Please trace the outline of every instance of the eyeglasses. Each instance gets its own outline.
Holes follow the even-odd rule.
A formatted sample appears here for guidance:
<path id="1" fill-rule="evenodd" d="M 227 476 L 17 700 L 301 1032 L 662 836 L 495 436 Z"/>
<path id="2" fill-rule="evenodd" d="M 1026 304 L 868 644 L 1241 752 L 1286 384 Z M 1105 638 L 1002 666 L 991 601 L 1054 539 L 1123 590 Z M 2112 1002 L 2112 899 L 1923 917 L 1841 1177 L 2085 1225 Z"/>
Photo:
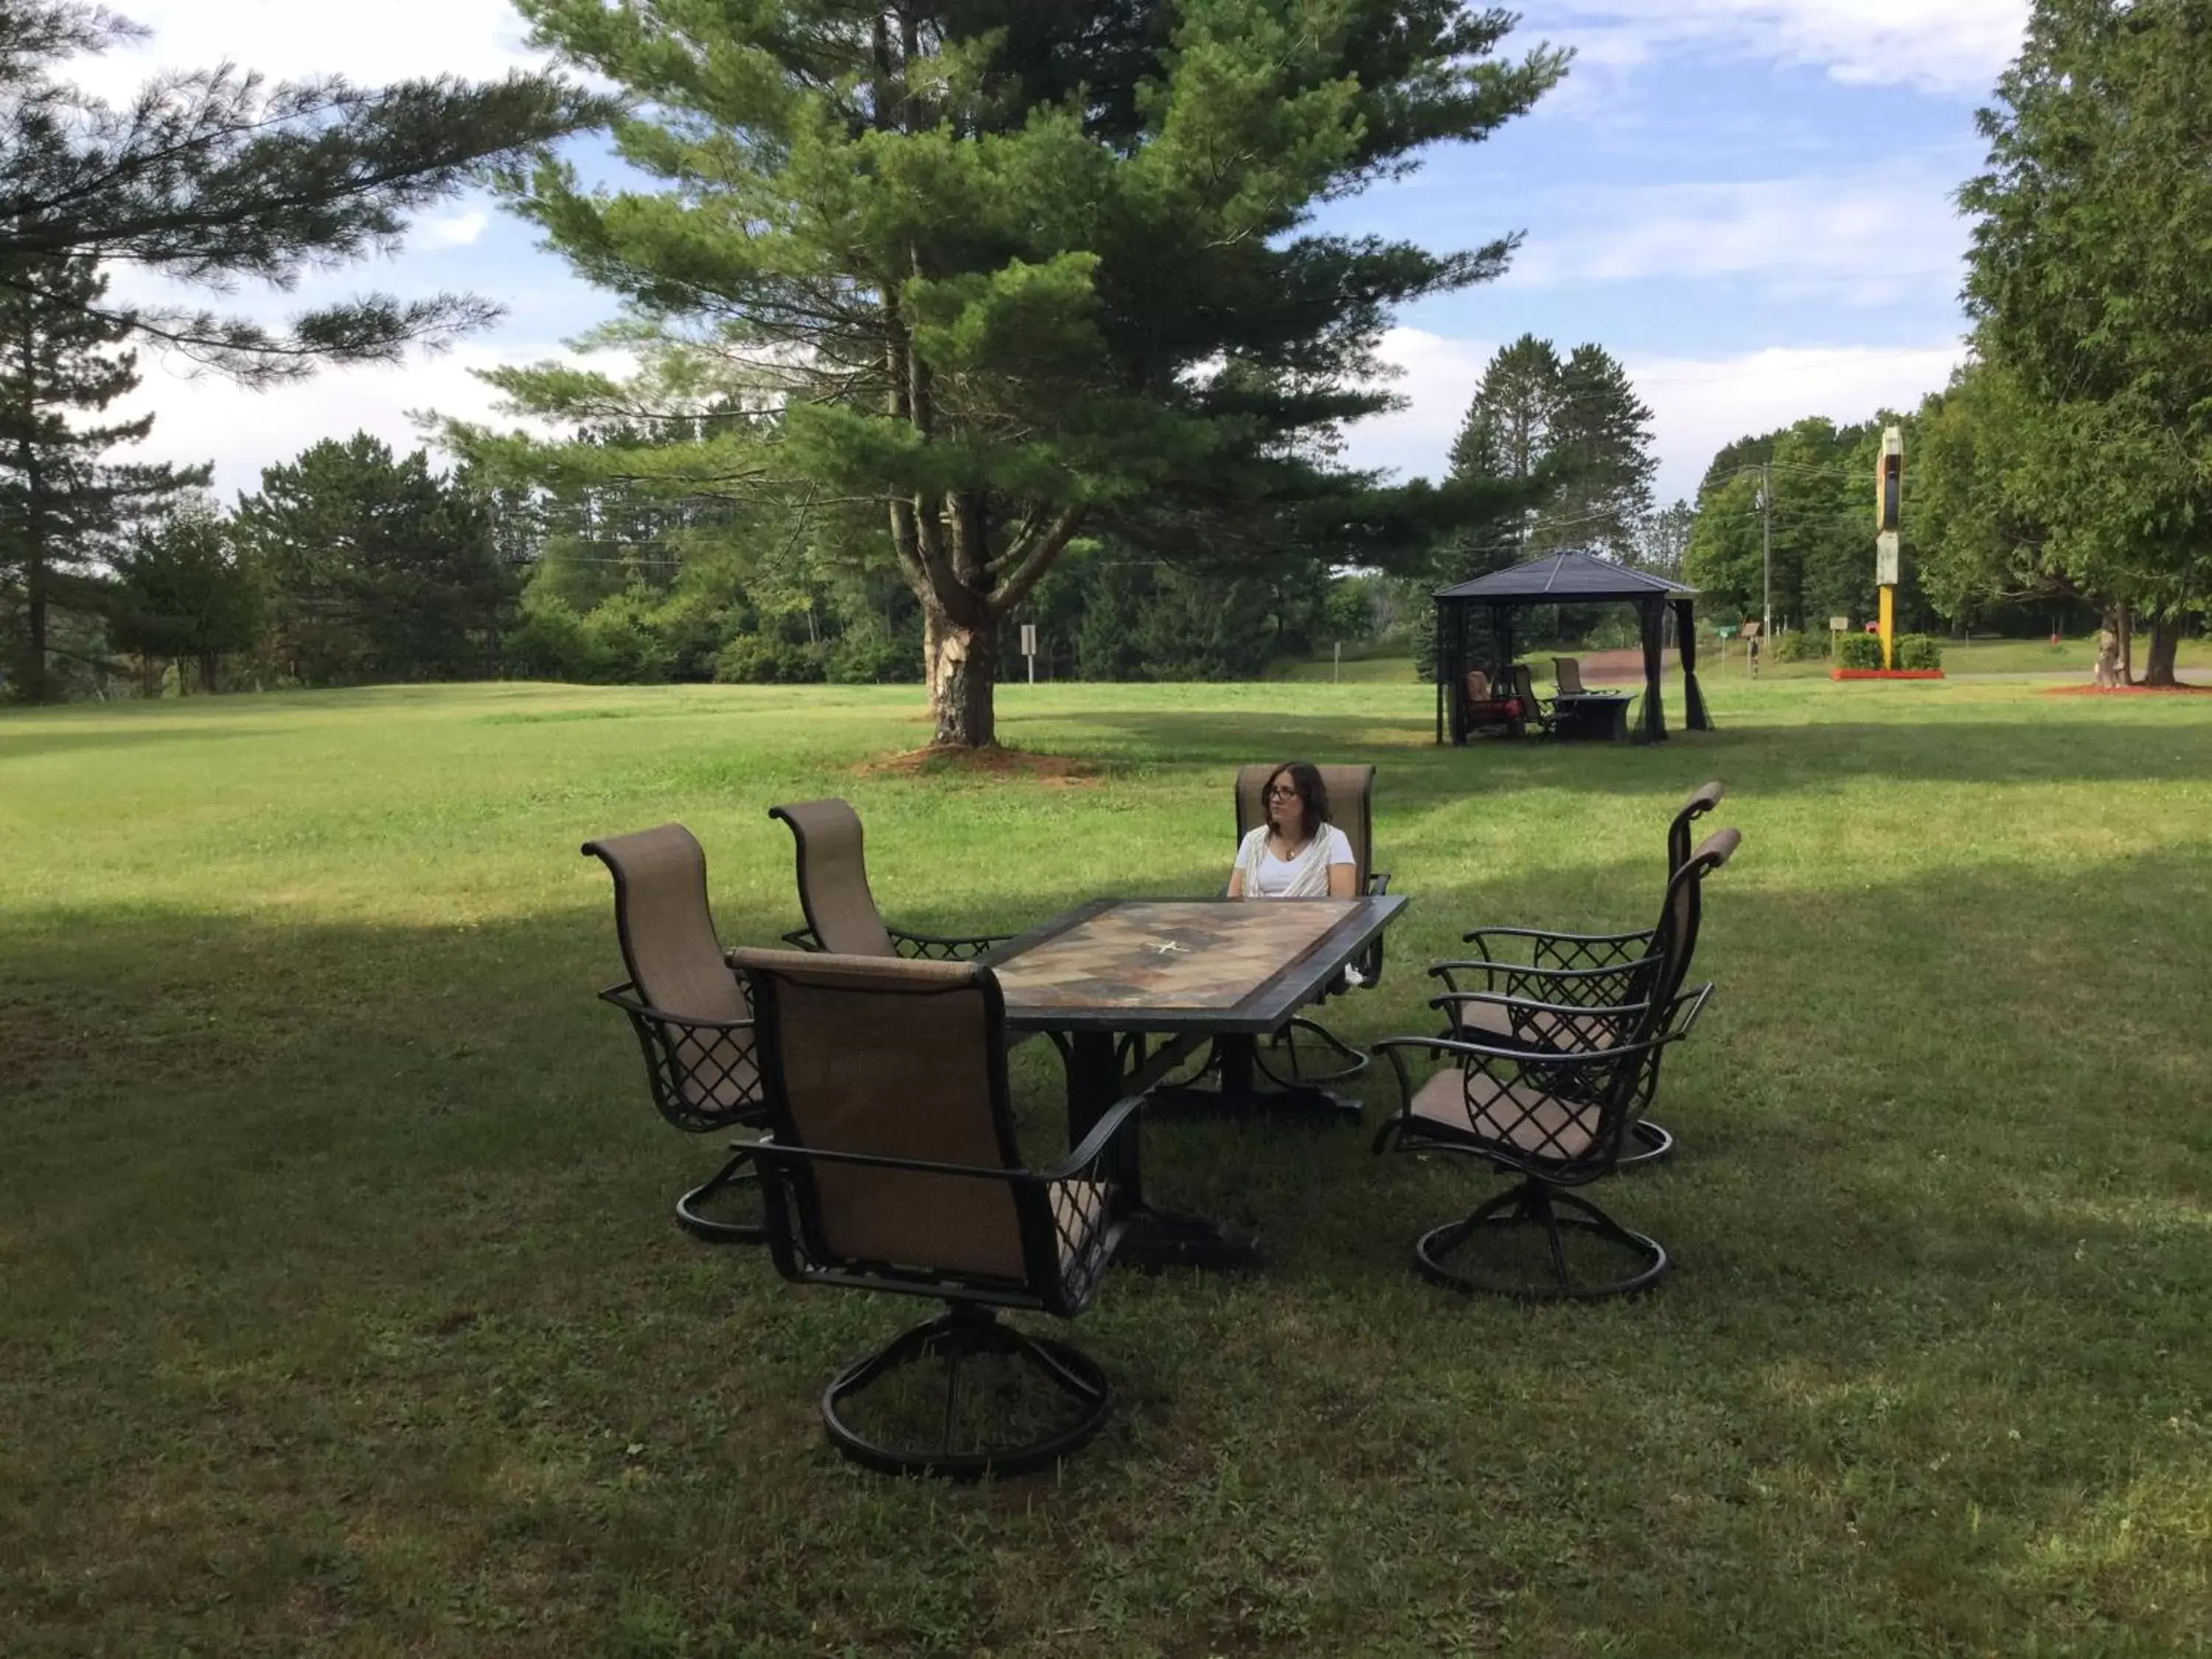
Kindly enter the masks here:
<path id="1" fill-rule="evenodd" d="M 1300 799 L 1300 793 L 1297 787 L 1292 785 L 1272 785 L 1265 791 L 1267 799 Z"/>

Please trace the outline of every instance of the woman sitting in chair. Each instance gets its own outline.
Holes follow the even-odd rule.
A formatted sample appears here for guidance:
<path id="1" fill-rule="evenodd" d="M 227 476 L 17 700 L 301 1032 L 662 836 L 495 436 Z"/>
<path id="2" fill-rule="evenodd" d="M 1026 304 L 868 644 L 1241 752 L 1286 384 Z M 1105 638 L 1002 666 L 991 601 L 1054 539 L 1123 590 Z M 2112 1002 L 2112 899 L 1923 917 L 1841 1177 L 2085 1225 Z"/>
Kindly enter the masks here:
<path id="1" fill-rule="evenodd" d="M 1262 795 L 1266 821 L 1246 835 L 1237 850 L 1228 888 L 1230 897 L 1268 898 L 1355 897 L 1356 866 L 1352 848 L 1345 834 L 1332 823 L 1327 791 L 1317 769 L 1305 762 L 1282 764 L 1268 779 Z"/>

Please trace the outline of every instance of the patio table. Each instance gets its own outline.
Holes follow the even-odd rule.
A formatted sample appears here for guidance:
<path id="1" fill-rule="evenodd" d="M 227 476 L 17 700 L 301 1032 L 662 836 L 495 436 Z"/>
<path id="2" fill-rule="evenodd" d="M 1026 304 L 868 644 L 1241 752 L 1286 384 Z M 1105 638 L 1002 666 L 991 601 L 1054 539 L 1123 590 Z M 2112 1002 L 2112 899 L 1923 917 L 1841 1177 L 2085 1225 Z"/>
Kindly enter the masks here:
<path id="1" fill-rule="evenodd" d="M 1567 740 L 1626 741 L 1627 738 L 1627 714 L 1634 694 L 1622 693 L 1563 694 L 1554 698 L 1557 737 Z"/>
<path id="2" fill-rule="evenodd" d="M 1069 1144 L 1078 1144 L 1113 1103 L 1157 1084 L 1204 1041 L 1216 1042 L 1222 1063 L 1218 1103 L 1232 1109 L 1279 1099 L 1253 1086 L 1256 1039 L 1278 1032 L 1324 991 L 1405 907 L 1404 896 L 1380 896 L 1342 900 L 1097 899 L 995 949 L 985 959 L 1000 979 L 1008 1030 L 1049 1035 L 1066 1059 Z M 1162 1212 L 1145 1201 L 1133 1135 L 1117 1174 L 1133 1216 L 1120 1254 L 1142 1264 L 1249 1265 L 1256 1260 L 1256 1241 L 1198 1218 Z M 1291 1092 L 1330 1098 L 1310 1088 Z"/>

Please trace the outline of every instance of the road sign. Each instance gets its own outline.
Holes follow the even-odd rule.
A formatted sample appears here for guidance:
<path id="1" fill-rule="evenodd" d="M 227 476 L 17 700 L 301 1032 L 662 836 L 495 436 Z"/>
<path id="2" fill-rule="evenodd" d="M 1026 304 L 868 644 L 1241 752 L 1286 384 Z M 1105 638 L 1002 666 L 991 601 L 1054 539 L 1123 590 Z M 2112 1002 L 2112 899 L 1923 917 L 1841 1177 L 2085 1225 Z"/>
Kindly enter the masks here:
<path id="1" fill-rule="evenodd" d="M 1850 630 L 1850 618 L 1846 616 L 1832 616 L 1829 619 L 1829 629 L 1832 633 L 1840 634 Z"/>

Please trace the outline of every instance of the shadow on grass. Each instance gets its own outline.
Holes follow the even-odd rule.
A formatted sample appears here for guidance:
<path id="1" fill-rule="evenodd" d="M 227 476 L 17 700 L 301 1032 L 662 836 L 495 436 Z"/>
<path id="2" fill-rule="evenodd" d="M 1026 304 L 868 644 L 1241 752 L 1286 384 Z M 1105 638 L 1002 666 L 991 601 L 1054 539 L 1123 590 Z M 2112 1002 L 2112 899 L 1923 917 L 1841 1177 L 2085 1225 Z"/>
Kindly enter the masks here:
<path id="1" fill-rule="evenodd" d="M 2212 1271 L 2199 990 L 2161 956 L 2118 948 L 2212 921 L 2212 854 L 2176 851 L 2060 877 L 2025 865 L 1893 883 L 1839 900 L 1741 882 L 1758 847 L 1714 880 L 1699 966 L 1723 999 L 1669 1068 L 1660 1112 L 1683 1142 L 1672 1166 L 1609 1183 L 1601 1201 L 1675 1249 L 1677 1276 L 1639 1304 L 1540 1311 L 1453 1299 L 1413 1279 L 1407 1246 L 1492 1184 L 1464 1161 L 1370 1158 L 1362 1137 L 1252 1124 L 1151 1129 L 1146 1164 L 1163 1198 L 1261 1225 L 1275 1265 L 1249 1279 L 1115 1274 L 1074 1334 L 1121 1391 L 1115 1428 L 1054 1482 L 971 1495 L 857 1479 L 827 1458 L 810 1413 L 829 1374 L 927 1308 L 782 1287 L 757 1252 L 708 1250 L 676 1234 L 666 1203 L 715 1158 L 651 1119 L 629 1033 L 590 993 L 617 973 L 603 906 L 468 929 L 300 927 L 185 914 L 15 913 L 0 941 L 0 1045 L 10 1057 L 0 1438 L 16 1516 L 0 1598 L 48 1646 L 304 1647 L 336 1619 L 401 1646 L 522 1620 L 539 1650 L 596 1648 L 646 1601 L 700 1646 L 734 1620 L 757 1644 L 907 1650 L 921 1620 L 945 1650 L 1115 1651 L 1134 1645 L 1422 1650 L 1429 1617 L 1634 1652 L 1822 1651 L 2085 1641 L 2100 1627 L 2180 1640 L 2211 1613 L 2186 1525 L 2203 1485 L 2202 1401 L 2212 1389 L 2196 1295 Z M 1464 879 L 1422 884 L 1382 987 L 1329 1012 L 1355 1040 L 1430 1025 L 1419 972 L 1484 894 Z M 1018 1056 L 1024 1117 L 1050 1131 L 1057 1061 L 1037 1044 Z M 1649 860 L 1600 872 L 1626 919 L 1650 908 Z M 1531 871 L 1518 884 L 1531 921 L 1588 884 Z M 732 937 L 765 937 L 781 915 L 725 904 Z"/>

